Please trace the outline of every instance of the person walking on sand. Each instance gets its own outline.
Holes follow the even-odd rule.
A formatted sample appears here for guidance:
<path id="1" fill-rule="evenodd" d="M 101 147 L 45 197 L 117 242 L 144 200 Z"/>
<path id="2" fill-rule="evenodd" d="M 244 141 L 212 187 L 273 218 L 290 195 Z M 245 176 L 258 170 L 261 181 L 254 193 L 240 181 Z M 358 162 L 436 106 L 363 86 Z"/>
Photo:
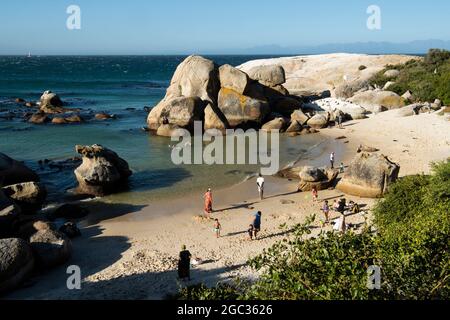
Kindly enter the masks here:
<path id="1" fill-rule="evenodd" d="M 250 223 L 249 228 L 247 231 L 248 233 L 250 242 L 252 240 L 253 240 L 254 227 L 252 223 L 251 225 Z"/>
<path id="2" fill-rule="evenodd" d="M 333 151 L 330 155 L 330 159 L 331 169 L 334 169 L 335 155 L 335 154 Z"/>
<path id="3" fill-rule="evenodd" d="M 316 202 L 318 199 L 318 191 L 316 187 L 313 187 L 312 190 L 312 197 L 314 202 Z"/>
<path id="4" fill-rule="evenodd" d="M 265 180 L 261 173 L 260 175 L 259 173 L 259 177 L 257 179 L 257 185 L 260 198 L 260 200 L 263 200 L 264 196 L 264 188 Z"/>
<path id="5" fill-rule="evenodd" d="M 257 235 L 259 231 L 260 233 L 261 227 L 261 218 L 262 214 L 261 211 L 259 211 L 255 214 L 254 219 L 252 224 L 253 226 L 253 238 L 256 239 L 257 239 Z"/>
<path id="6" fill-rule="evenodd" d="M 220 238 L 221 226 L 221 225 L 218 219 L 215 219 L 214 227 L 214 231 L 216 236 L 216 238 Z"/>
<path id="7" fill-rule="evenodd" d="M 178 270 L 178 277 L 181 281 L 186 279 L 190 280 L 190 271 L 191 257 L 191 253 L 186 249 L 186 245 L 182 245 L 182 250 L 179 255 Z"/>
<path id="8" fill-rule="evenodd" d="M 330 210 L 328 200 L 325 200 L 323 205 L 322 210 L 325 216 L 325 224 L 328 224 L 329 222 L 329 212 Z"/>
<path id="9" fill-rule="evenodd" d="M 211 218 L 212 208 L 212 201 L 213 201 L 212 197 L 212 193 L 211 188 L 208 188 L 208 189 L 204 195 L 204 212 L 207 218 Z"/>

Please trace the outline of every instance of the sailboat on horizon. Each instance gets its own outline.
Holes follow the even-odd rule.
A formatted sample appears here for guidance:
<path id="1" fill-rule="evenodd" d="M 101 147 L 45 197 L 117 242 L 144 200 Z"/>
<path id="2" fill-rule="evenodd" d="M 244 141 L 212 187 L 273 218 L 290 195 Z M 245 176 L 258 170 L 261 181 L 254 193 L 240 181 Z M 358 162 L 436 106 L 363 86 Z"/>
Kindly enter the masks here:
<path id="1" fill-rule="evenodd" d="M 31 52 L 29 52 L 27 57 L 29 58 L 33 57 L 31 55 Z"/>

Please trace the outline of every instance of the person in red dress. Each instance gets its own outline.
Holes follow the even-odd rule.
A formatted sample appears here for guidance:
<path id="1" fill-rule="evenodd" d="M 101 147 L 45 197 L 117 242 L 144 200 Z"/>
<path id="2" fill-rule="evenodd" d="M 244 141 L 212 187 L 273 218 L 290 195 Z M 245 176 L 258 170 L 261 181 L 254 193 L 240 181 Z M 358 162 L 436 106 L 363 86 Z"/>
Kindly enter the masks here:
<path id="1" fill-rule="evenodd" d="M 208 189 L 204 195 L 204 211 L 205 215 L 209 218 L 211 218 L 212 208 L 212 200 L 213 202 L 211 188 L 208 188 Z"/>

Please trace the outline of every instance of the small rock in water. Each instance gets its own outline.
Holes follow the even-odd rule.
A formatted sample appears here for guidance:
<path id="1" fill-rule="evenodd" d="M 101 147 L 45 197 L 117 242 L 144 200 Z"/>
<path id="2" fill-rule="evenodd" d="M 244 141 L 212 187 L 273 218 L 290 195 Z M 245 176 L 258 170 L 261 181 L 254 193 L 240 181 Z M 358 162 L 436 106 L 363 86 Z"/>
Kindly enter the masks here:
<path id="1" fill-rule="evenodd" d="M 67 237 L 72 238 L 73 238 L 81 236 L 81 232 L 75 223 L 71 222 L 66 222 L 64 225 L 59 228 L 59 231 L 66 235 Z"/>

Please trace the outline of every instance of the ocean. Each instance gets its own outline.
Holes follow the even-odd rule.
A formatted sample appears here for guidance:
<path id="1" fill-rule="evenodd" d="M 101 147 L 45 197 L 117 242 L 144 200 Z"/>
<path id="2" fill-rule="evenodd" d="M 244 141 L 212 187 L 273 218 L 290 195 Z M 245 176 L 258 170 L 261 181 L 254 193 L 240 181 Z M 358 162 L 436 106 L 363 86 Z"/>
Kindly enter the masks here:
<path id="1" fill-rule="evenodd" d="M 146 125 L 147 112 L 143 108 L 155 106 L 163 97 L 177 66 L 186 56 L 44 56 L 40 57 L 0 56 L 0 151 L 18 160 L 22 160 L 39 174 L 49 191 L 49 200 L 60 201 L 68 195 L 67 191 L 77 186 L 72 169 L 37 164 L 39 160 L 59 161 L 76 156 L 75 145 L 101 144 L 115 151 L 130 164 L 133 174 L 130 180 L 128 191 L 107 197 L 104 201 L 139 204 L 162 198 L 202 191 L 208 187 L 222 188 L 244 180 L 259 171 L 259 167 L 254 165 L 188 165 L 176 166 L 171 161 L 171 141 L 167 138 L 154 136 L 142 130 Z M 100 111 L 115 114 L 118 119 L 101 122 L 93 121 L 75 125 L 35 125 L 27 123 L 20 115 L 27 109 L 13 101 L 20 98 L 30 101 L 38 101 L 40 96 L 46 90 L 55 91 L 70 108 L 80 108 L 84 112 L 93 114 Z M 296 160 L 299 155 L 312 153 L 324 140 L 318 135 L 291 138 L 281 137 L 280 158 L 282 166 Z M 209 56 L 219 65 L 227 63 L 235 66 L 250 60 L 279 56 Z M 8 117 L 12 111 L 15 117 Z"/>

